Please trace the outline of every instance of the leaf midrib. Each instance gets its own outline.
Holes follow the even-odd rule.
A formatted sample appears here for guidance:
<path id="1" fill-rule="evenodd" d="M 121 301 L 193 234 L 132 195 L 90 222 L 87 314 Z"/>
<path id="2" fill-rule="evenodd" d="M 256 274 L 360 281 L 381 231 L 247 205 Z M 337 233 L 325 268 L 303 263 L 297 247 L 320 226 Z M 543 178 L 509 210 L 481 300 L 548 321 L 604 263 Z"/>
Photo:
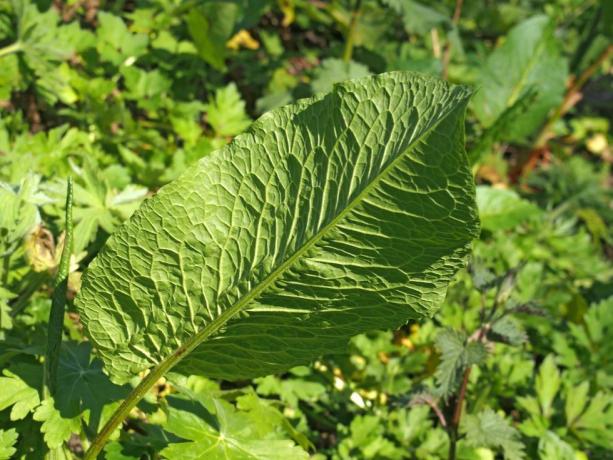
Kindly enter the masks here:
<path id="1" fill-rule="evenodd" d="M 545 29 L 533 54 L 528 61 L 527 65 L 525 66 L 520 75 L 518 82 L 514 85 L 505 105 L 505 108 L 508 108 L 514 104 L 519 97 L 528 77 L 529 74 L 539 61 L 545 47 L 545 39 L 542 38 L 551 32 L 550 28 L 550 24 L 546 24 Z"/>
<path id="2" fill-rule="evenodd" d="M 157 364 L 158 367 L 164 367 L 167 371 L 207 339 L 218 331 L 248 304 L 276 281 L 290 267 L 303 255 L 318 242 L 322 239 L 324 235 L 357 206 L 361 202 L 363 197 L 368 195 L 389 172 L 394 169 L 395 165 L 411 151 L 413 147 L 429 136 L 435 129 L 455 111 L 464 100 L 456 99 L 453 106 L 418 137 L 406 147 L 406 149 L 382 169 L 380 173 L 353 198 L 349 204 L 345 207 L 327 224 L 318 231 L 298 249 L 244 296 L 220 315 L 187 340 L 172 353 Z"/>

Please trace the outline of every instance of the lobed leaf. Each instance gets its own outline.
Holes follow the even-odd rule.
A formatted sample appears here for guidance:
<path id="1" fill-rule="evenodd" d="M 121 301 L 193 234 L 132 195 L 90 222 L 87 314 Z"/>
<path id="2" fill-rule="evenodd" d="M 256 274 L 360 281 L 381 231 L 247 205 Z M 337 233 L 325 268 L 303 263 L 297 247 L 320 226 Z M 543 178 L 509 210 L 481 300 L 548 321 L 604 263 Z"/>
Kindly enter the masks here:
<path id="1" fill-rule="evenodd" d="M 488 408 L 478 413 L 466 415 L 463 421 L 462 431 L 466 433 L 466 439 L 469 444 L 478 447 L 499 447 L 504 453 L 504 458 L 510 460 L 521 460 L 525 458 L 524 446 L 520 439 L 519 433 L 508 421 L 492 410 Z"/>
<path id="2" fill-rule="evenodd" d="M 464 372 L 466 369 L 474 364 L 479 364 L 484 361 L 487 356 L 487 351 L 482 342 L 468 342 L 466 336 L 463 332 L 451 329 L 444 329 L 436 336 L 436 345 L 441 355 L 441 360 L 436 371 L 436 378 L 438 386 L 436 390 L 437 395 L 447 399 L 459 385 Z"/>
<path id="3" fill-rule="evenodd" d="M 17 450 L 14 446 L 17 442 L 18 436 L 17 430 L 13 428 L 8 430 L 0 429 L 0 460 L 9 460 Z"/>
<path id="4" fill-rule="evenodd" d="M 168 420 L 164 427 L 167 431 L 187 441 L 171 443 L 160 453 L 169 460 L 191 459 L 196 460 L 281 460 L 288 459 L 305 460 L 309 458 L 308 453 L 288 439 L 284 439 L 274 432 L 274 427 L 278 425 L 278 420 L 273 421 L 269 420 L 271 414 L 253 414 L 262 416 L 256 424 L 250 413 L 236 410 L 229 402 L 216 398 L 206 398 L 206 411 L 196 403 L 189 403 L 176 399 L 170 401 L 185 410 L 170 406 L 168 410 Z"/>

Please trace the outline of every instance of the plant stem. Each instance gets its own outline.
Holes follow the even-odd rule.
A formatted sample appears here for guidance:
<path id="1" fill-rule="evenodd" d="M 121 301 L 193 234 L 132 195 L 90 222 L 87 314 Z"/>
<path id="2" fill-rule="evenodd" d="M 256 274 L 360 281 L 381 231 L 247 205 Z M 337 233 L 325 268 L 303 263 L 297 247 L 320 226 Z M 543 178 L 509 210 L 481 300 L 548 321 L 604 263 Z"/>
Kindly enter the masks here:
<path id="1" fill-rule="evenodd" d="M 445 418 L 444 415 L 436 402 L 432 401 L 433 402 L 427 402 L 428 406 L 434 411 L 439 420 L 439 422 L 443 428 L 447 428 L 447 423 Z"/>
<path id="2" fill-rule="evenodd" d="M 455 404 L 451 421 L 447 430 L 450 442 L 448 454 L 448 460 L 456 460 L 456 455 L 457 443 L 462 412 L 463 407 L 466 396 L 467 388 L 473 365 L 465 369 L 463 376 L 462 381 L 458 395 L 455 401 Z M 483 340 L 487 329 L 487 325 L 482 325 L 476 332 L 475 341 L 479 342 Z"/>
<path id="3" fill-rule="evenodd" d="M 188 341 L 177 349 L 169 356 L 155 366 L 145 378 L 136 386 L 122 403 L 115 411 L 102 429 L 95 438 L 85 456 L 83 460 L 94 460 L 102 450 L 108 439 L 118 426 L 126 419 L 130 412 L 162 376 L 177 364 L 181 359 L 192 351 L 205 340 L 214 334 L 220 329 L 239 311 L 240 305 L 235 308 L 228 309 Z"/>
<path id="4" fill-rule="evenodd" d="M 448 460 L 455 460 L 456 458 L 457 442 L 460 422 L 462 414 L 462 410 L 466 394 L 467 387 L 472 368 L 470 365 L 464 372 L 460 389 L 457 397 L 456 398 L 451 423 L 449 424 L 447 429 L 449 440 Z"/>
<path id="5" fill-rule="evenodd" d="M 448 36 L 443 54 L 442 65 L 442 75 L 443 79 L 448 79 L 448 69 L 450 61 L 451 54 L 451 50 L 452 46 Z M 452 19 L 452 23 L 454 28 L 456 27 L 459 22 L 461 15 L 463 4 L 463 0 L 456 0 L 454 12 Z"/>
<path id="6" fill-rule="evenodd" d="M 70 257 L 72 252 L 73 240 L 73 225 L 72 214 L 73 192 L 73 184 L 72 177 L 68 177 L 67 184 L 67 188 L 65 218 L 65 236 L 64 245 L 56 277 L 48 326 L 47 346 L 45 364 L 45 373 L 46 387 L 52 396 L 55 389 L 57 378 L 57 370 L 61 345 L 63 324 L 66 301 L 66 294 L 68 282 L 68 277 L 70 269 Z"/>
<path id="7" fill-rule="evenodd" d="M 352 57 L 355 36 L 357 24 L 358 19 L 361 13 L 362 0 L 356 0 L 355 5 L 351 14 L 350 22 L 348 28 L 345 46 L 343 54 L 343 60 L 348 63 Z"/>
<path id="8" fill-rule="evenodd" d="M 174 360 L 165 360 L 153 369 L 132 391 L 115 412 L 95 438 L 85 456 L 83 460 L 94 460 L 102 450 L 108 439 L 115 430 L 124 420 L 128 416 L 130 412 L 160 378 L 181 359 L 182 354 Z"/>
<path id="9" fill-rule="evenodd" d="M 22 42 L 18 41 L 1 49 L 0 50 L 0 58 L 10 54 L 19 52 L 23 49 Z"/>
<path id="10" fill-rule="evenodd" d="M 608 45 L 589 67 L 583 71 L 578 78 L 574 79 L 567 91 L 564 98 L 543 127 L 536 139 L 534 143 L 531 151 L 526 160 L 521 167 L 521 176 L 525 177 L 528 173 L 534 169 L 543 150 L 552 136 L 551 131 L 556 122 L 581 100 L 582 96 L 581 91 L 583 87 L 589 79 L 600 67 L 613 51 L 613 45 Z"/>
<path id="11" fill-rule="evenodd" d="M 457 430 L 453 430 L 452 432 L 450 429 L 449 434 L 449 438 L 450 442 L 448 452 L 448 460 L 456 460 L 457 442 Z"/>
<path id="12" fill-rule="evenodd" d="M 456 402 L 453 415 L 452 422 L 452 426 L 457 430 L 459 426 L 461 418 L 463 405 L 466 396 L 466 392 L 468 383 L 472 368 L 472 366 L 465 369 L 463 377 L 462 382 Z"/>
<path id="13" fill-rule="evenodd" d="M 588 66 L 572 84 L 567 91 L 565 97 L 544 126 L 534 144 L 534 148 L 540 148 L 544 146 L 551 137 L 551 129 L 556 122 L 569 111 L 572 107 L 578 103 L 581 98 L 580 92 L 583 87 L 590 77 L 594 74 L 613 51 L 613 45 L 608 45 L 590 66 Z"/>

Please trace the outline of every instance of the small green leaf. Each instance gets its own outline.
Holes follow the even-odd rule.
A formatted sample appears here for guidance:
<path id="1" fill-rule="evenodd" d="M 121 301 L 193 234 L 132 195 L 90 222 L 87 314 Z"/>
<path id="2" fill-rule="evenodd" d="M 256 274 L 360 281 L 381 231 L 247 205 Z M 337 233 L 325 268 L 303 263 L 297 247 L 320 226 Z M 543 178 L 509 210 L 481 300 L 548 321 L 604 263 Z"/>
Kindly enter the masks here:
<path id="1" fill-rule="evenodd" d="M 512 460 L 521 460 L 525 458 L 524 446 L 519 437 L 519 433 L 515 428 L 510 425 L 508 421 L 492 410 L 488 408 L 483 411 L 476 414 L 467 414 L 462 421 L 462 430 L 466 435 L 466 439 L 469 444 L 478 447 L 486 447 L 502 449 L 505 459 Z"/>
<path id="2" fill-rule="evenodd" d="M 613 394 L 600 391 L 592 397 L 586 410 L 574 422 L 572 426 L 575 434 L 587 442 L 607 448 L 609 448 L 613 442 Z"/>
<path id="3" fill-rule="evenodd" d="M 90 418 L 98 419 L 104 405 L 110 402 L 118 400 L 126 396 L 128 388 L 123 388 L 111 383 L 108 377 L 102 371 L 102 364 L 98 359 L 94 359 L 90 356 L 91 344 L 86 342 L 78 343 L 63 343 L 59 359 L 57 390 L 55 397 L 57 407 L 64 418 L 72 418 L 86 411 L 90 411 Z M 93 426 L 98 426 L 94 422 Z"/>
<path id="4" fill-rule="evenodd" d="M 384 436 L 384 423 L 380 416 L 368 415 L 354 417 L 350 425 L 351 437 L 344 440 L 339 446 L 339 452 L 346 452 L 346 458 L 384 459 L 401 458 L 405 452 Z"/>
<path id="5" fill-rule="evenodd" d="M 214 97 L 207 106 L 207 121 L 214 129 L 216 136 L 223 137 L 230 136 L 234 136 L 244 131 L 251 123 L 251 119 L 246 115 L 245 108 L 245 104 L 241 97 L 235 84 L 232 83 L 222 88 L 217 89 Z"/>
<path id="6" fill-rule="evenodd" d="M 259 394 L 267 396 L 272 395 L 278 395 L 289 407 L 297 408 L 299 401 L 315 401 L 326 392 L 326 388 L 322 383 L 300 379 L 295 379 L 279 378 L 273 375 L 271 375 L 257 379 L 257 390 Z"/>
<path id="7" fill-rule="evenodd" d="M 54 406 L 54 402 L 51 398 L 43 401 L 36 410 L 33 417 L 37 421 L 42 422 L 41 430 L 44 435 L 45 442 L 50 449 L 54 449 L 60 446 L 70 438 L 71 434 L 80 432 L 81 426 L 80 417 L 70 418 L 63 418 L 58 410 Z"/>
<path id="8" fill-rule="evenodd" d="M 13 326 L 13 322 L 11 314 L 12 310 L 10 304 L 9 306 L 9 301 L 17 297 L 17 295 L 6 289 L 0 286 L 0 333 L 2 334 L 2 330 L 10 330 Z M 4 336 L 0 335 L 0 339 Z"/>
<path id="9" fill-rule="evenodd" d="M 556 365 L 555 359 L 554 355 L 549 354 L 545 359 L 541 365 L 536 380 L 536 390 L 537 396 L 543 416 L 547 418 L 551 417 L 553 408 L 553 402 L 559 390 L 561 381 L 560 378 L 560 373 Z"/>
<path id="10" fill-rule="evenodd" d="M 521 198 L 517 193 L 511 190 L 497 188 L 486 186 L 478 186 L 476 190 L 477 202 L 482 228 L 493 231 L 510 229 L 515 227 L 522 222 L 540 213 L 538 207 L 526 200 Z"/>
<path id="11" fill-rule="evenodd" d="M 239 10 L 239 5 L 232 2 L 226 2 L 212 1 L 201 4 L 200 6 L 191 8 L 186 17 L 187 27 L 200 57 L 214 68 L 220 71 L 225 71 L 225 59 L 228 51 L 226 47 L 226 43 L 233 33 Z"/>
<path id="12" fill-rule="evenodd" d="M 547 431 L 539 440 L 538 449 L 539 460 L 577 460 L 574 450 L 569 444 L 564 441 L 557 435 L 551 431 Z"/>
<path id="13" fill-rule="evenodd" d="M 589 382 L 585 381 L 576 386 L 571 386 L 566 393 L 565 404 L 565 409 L 566 425 L 570 428 L 584 410 L 588 399 L 589 386 Z"/>
<path id="14" fill-rule="evenodd" d="M 40 400 L 38 390 L 30 386 L 17 375 L 10 372 L 6 368 L 3 372 L 3 377 L 0 377 L 0 387 L 2 390 L 0 393 L 0 410 L 11 407 L 10 419 L 14 421 L 22 419 L 39 405 Z"/>
<path id="15" fill-rule="evenodd" d="M 436 345 L 441 354 L 441 361 L 438 366 L 436 372 L 436 378 L 438 386 L 436 393 L 444 398 L 450 396 L 458 386 L 464 372 L 470 366 L 481 363 L 487 355 L 487 351 L 481 342 L 468 342 L 465 334 L 459 331 L 450 329 L 445 329 L 438 334 L 436 338 Z"/>
<path id="16" fill-rule="evenodd" d="M 97 19 L 99 24 L 96 30 L 97 36 L 96 47 L 103 60 L 108 61 L 116 65 L 120 65 L 128 59 L 136 59 L 147 51 L 148 37 L 144 34 L 132 34 L 128 29 L 124 21 L 120 17 L 104 11 L 100 11 L 97 15 Z"/>
<path id="17" fill-rule="evenodd" d="M 333 58 L 329 58 L 322 61 L 320 65 L 316 70 L 312 83 L 311 83 L 314 94 L 328 92 L 333 88 L 334 84 L 350 79 L 364 77 L 370 74 L 368 68 L 362 64 L 352 61 L 346 62 L 340 59 Z"/>
<path id="18" fill-rule="evenodd" d="M 104 449 L 105 456 L 106 460 L 138 460 L 138 458 L 130 455 L 125 455 L 123 452 L 123 447 L 121 443 L 115 441 L 107 444 Z"/>
<path id="19" fill-rule="evenodd" d="M 416 33 L 423 35 L 428 34 L 431 29 L 451 23 L 449 17 L 433 8 L 415 0 L 384 0 L 384 3 L 388 5 L 396 11 L 402 17 L 406 31 L 410 34 Z"/>
<path id="20" fill-rule="evenodd" d="M 210 398 L 207 408 L 213 410 L 214 423 L 209 423 L 193 412 L 170 407 L 167 422 L 164 427 L 167 431 L 187 440 L 187 442 L 172 443 L 160 452 L 168 460 L 264 460 L 308 459 L 308 454 L 290 440 L 279 438 L 274 431 L 270 431 L 270 426 L 254 424 L 253 418 L 233 408 L 231 404 L 223 400 L 215 398 Z"/>
<path id="21" fill-rule="evenodd" d="M 314 449 L 313 445 L 306 436 L 297 430 L 280 411 L 269 402 L 260 398 L 255 393 L 251 392 L 237 398 L 236 403 L 236 407 L 245 413 L 251 420 L 252 425 L 257 428 L 255 435 L 258 438 L 265 436 L 270 433 L 283 431 L 298 444 L 304 449 Z"/>
<path id="22" fill-rule="evenodd" d="M 12 428 L 7 430 L 3 429 L 0 429 L 0 460 L 7 460 L 11 459 L 16 450 L 14 446 L 17 442 L 18 436 L 16 429 Z"/>
<path id="23" fill-rule="evenodd" d="M 527 338 L 526 332 L 518 321 L 508 316 L 506 316 L 495 322 L 490 330 L 489 330 L 487 335 L 489 340 L 513 345 L 520 345 L 526 342 Z"/>

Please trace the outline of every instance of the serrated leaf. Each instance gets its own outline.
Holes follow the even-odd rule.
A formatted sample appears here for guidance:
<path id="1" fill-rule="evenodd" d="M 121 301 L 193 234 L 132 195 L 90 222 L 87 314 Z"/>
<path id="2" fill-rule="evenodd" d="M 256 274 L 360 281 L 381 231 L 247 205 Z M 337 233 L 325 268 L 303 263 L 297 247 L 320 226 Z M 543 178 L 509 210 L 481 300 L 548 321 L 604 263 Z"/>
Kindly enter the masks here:
<path id="1" fill-rule="evenodd" d="M 536 383 L 535 387 L 542 415 L 546 418 L 549 418 L 552 414 L 553 407 L 553 402 L 559 390 L 561 381 L 560 377 L 560 373 L 556 365 L 554 355 L 548 355 L 540 366 L 539 372 L 536 378 Z"/>
<path id="2" fill-rule="evenodd" d="M 466 351 L 465 349 L 466 356 L 465 361 L 467 366 L 476 365 L 482 363 L 486 359 L 487 355 L 487 351 L 485 347 L 482 342 L 469 342 L 466 346 Z"/>
<path id="3" fill-rule="evenodd" d="M 253 419 L 246 414 L 236 410 L 226 401 L 215 398 L 210 398 L 207 408 L 214 412 L 214 422 L 210 423 L 206 421 L 194 412 L 170 407 L 167 422 L 164 427 L 168 431 L 189 441 L 180 443 L 173 443 L 161 451 L 161 455 L 170 460 L 263 460 L 308 459 L 308 454 L 290 440 L 278 438 L 267 426 L 254 424 Z"/>
<path id="4" fill-rule="evenodd" d="M 241 97 L 235 84 L 231 83 L 225 87 L 216 90 L 214 97 L 207 106 L 207 121 L 213 128 L 217 136 L 221 137 L 230 136 L 234 136 L 244 131 L 251 123 L 251 121 L 245 111 L 245 104 Z"/>
<path id="5" fill-rule="evenodd" d="M 568 444 L 561 439 L 554 433 L 550 431 L 547 431 L 544 436 L 540 437 L 538 448 L 538 455 L 540 460 L 576 460 L 574 449 Z"/>
<path id="6" fill-rule="evenodd" d="M 16 451 L 14 447 L 18 438 L 18 434 L 15 428 L 5 430 L 0 428 L 0 460 L 9 460 Z"/>
<path id="7" fill-rule="evenodd" d="M 97 35 L 96 46 L 98 52 L 103 60 L 109 61 L 115 65 L 119 65 L 127 59 L 133 59 L 138 57 L 146 52 L 148 43 L 148 37 L 144 34 L 132 34 L 128 29 L 122 18 L 101 10 L 97 15 L 99 24 L 96 30 Z"/>
<path id="8" fill-rule="evenodd" d="M 466 441 L 470 444 L 476 447 L 486 447 L 502 449 L 505 459 L 512 460 L 520 460 L 525 458 L 524 445 L 519 439 L 519 432 L 513 427 L 502 417 L 489 408 L 477 414 L 468 414 L 463 418 L 462 430 L 466 435 Z"/>
<path id="9" fill-rule="evenodd" d="M 474 364 L 478 364 L 484 360 L 487 355 L 485 348 L 481 342 L 467 342 L 465 334 L 459 331 L 450 329 L 445 329 L 438 334 L 436 338 L 436 345 L 441 354 L 441 360 L 436 371 L 436 378 L 438 386 L 437 390 L 437 394 L 444 398 L 452 394 L 457 387 L 465 370 Z"/>
<path id="10" fill-rule="evenodd" d="M 90 163 L 86 163 L 83 169 L 79 171 L 79 176 L 74 186 L 74 207 L 73 212 L 75 224 L 74 233 L 74 248 L 75 254 L 83 251 L 96 235 L 99 227 L 109 233 L 113 232 L 120 222 L 128 217 L 138 206 L 148 192 L 146 188 L 129 184 L 124 190 L 119 191 L 111 187 L 107 180 L 96 171 L 96 167 Z M 59 181 L 48 186 L 50 192 L 60 199 L 65 200 L 65 181 Z"/>
<path id="11" fill-rule="evenodd" d="M 257 380 L 257 390 L 259 394 L 267 396 L 270 395 L 278 395 L 282 401 L 289 406 L 294 408 L 298 407 L 299 401 L 315 401 L 326 392 L 326 387 L 318 382 L 310 381 L 302 379 L 283 379 L 270 375 Z"/>
<path id="12" fill-rule="evenodd" d="M 581 438 L 586 441 L 606 448 L 610 447 L 613 442 L 613 395 L 610 393 L 598 392 L 592 397 L 586 410 L 576 419 L 571 424 L 574 432 Z M 574 395 L 568 394 L 569 398 Z"/>
<path id="13" fill-rule="evenodd" d="M 44 438 L 45 442 L 50 449 L 54 449 L 62 445 L 62 443 L 70 438 L 71 434 L 80 432 L 80 418 L 63 418 L 58 410 L 54 407 L 54 403 L 53 399 L 45 399 L 36 410 L 33 416 L 34 420 L 42 422 L 41 432 L 44 433 Z"/>
<path id="14" fill-rule="evenodd" d="M 11 420 L 18 420 L 22 419 L 39 405 L 39 397 L 38 390 L 32 387 L 19 376 L 5 369 L 3 372 L 3 377 L 0 377 L 0 387 L 2 390 L 0 393 L 0 410 L 4 410 L 8 407 L 12 407 L 10 415 Z"/>
<path id="15" fill-rule="evenodd" d="M 514 345 L 520 345 L 526 342 L 527 338 L 526 332 L 518 321 L 508 316 L 506 316 L 493 324 L 487 335 L 488 339 L 492 341 Z"/>
<path id="16" fill-rule="evenodd" d="M 214 378 L 240 379 L 278 372 L 306 362 L 319 355 L 344 348 L 349 337 L 369 329 L 398 327 L 409 319 L 431 314 L 444 298 L 448 282 L 463 264 L 469 242 L 477 233 L 472 179 L 463 147 L 463 114 L 469 91 L 417 74 L 396 72 L 337 85 L 332 93 L 267 113 L 228 146 L 202 159 L 146 203 L 114 234 L 84 275 L 83 286 L 75 302 L 87 331 L 114 382 L 123 383 L 132 376 L 165 360 L 186 356 L 177 369 Z"/>
<path id="17" fill-rule="evenodd" d="M 475 288 L 482 292 L 485 292 L 490 289 L 497 283 L 498 277 L 482 262 L 478 260 L 473 260 L 470 265 L 470 271 L 472 280 Z"/>
<path id="18" fill-rule="evenodd" d="M 547 16 L 540 15 L 531 18 L 519 24 L 510 31 L 503 44 L 489 56 L 482 71 L 478 84 L 479 90 L 475 96 L 472 105 L 479 120 L 487 127 L 493 125 L 500 115 L 513 106 L 527 91 L 536 91 L 537 95 L 527 111 L 520 117 L 506 131 L 505 139 L 514 140 L 521 139 L 535 131 L 547 115 L 548 111 L 561 102 L 565 89 L 567 71 L 567 61 L 561 56 L 558 41 L 554 36 L 554 26 Z"/>

